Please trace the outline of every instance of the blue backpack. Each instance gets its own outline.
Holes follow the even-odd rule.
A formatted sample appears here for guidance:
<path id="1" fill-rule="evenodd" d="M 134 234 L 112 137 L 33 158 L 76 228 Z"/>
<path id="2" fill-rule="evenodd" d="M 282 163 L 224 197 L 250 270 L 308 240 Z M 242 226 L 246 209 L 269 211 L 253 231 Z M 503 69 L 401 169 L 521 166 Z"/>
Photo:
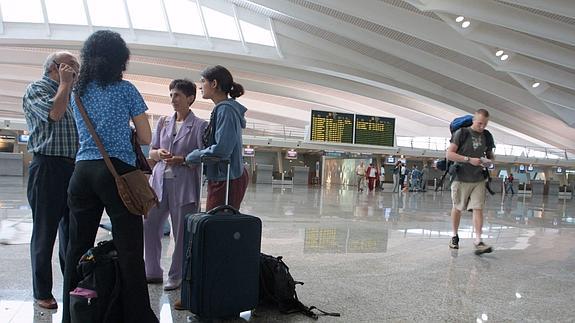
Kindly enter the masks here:
<path id="1" fill-rule="evenodd" d="M 450 132 L 452 136 L 458 129 L 459 129 L 463 127 L 468 127 L 472 125 L 473 121 L 473 116 L 471 115 L 463 115 L 465 116 L 458 117 L 453 120 L 450 124 Z"/>

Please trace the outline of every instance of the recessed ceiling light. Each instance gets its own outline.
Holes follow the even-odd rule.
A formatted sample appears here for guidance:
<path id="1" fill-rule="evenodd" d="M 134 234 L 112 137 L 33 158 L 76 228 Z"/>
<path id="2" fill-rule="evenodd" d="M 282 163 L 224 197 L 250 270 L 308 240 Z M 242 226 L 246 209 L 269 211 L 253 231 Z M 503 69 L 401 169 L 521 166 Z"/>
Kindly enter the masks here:
<path id="1" fill-rule="evenodd" d="M 465 28 L 469 27 L 470 23 L 469 21 L 465 21 L 462 23 L 462 27 Z"/>
<path id="2" fill-rule="evenodd" d="M 532 84 L 532 88 L 536 88 L 540 86 L 540 83 L 539 82 L 535 82 Z"/>
<path id="3" fill-rule="evenodd" d="M 460 22 L 462 22 L 465 18 L 462 16 L 460 16 L 456 18 L 455 21 L 459 23 Z"/>
<path id="4" fill-rule="evenodd" d="M 503 55 L 499 58 L 503 61 L 507 60 L 509 57 L 509 55 L 505 54 Z"/>
<path id="5" fill-rule="evenodd" d="M 498 57 L 500 56 L 505 52 L 503 50 L 499 50 L 494 54 Z"/>

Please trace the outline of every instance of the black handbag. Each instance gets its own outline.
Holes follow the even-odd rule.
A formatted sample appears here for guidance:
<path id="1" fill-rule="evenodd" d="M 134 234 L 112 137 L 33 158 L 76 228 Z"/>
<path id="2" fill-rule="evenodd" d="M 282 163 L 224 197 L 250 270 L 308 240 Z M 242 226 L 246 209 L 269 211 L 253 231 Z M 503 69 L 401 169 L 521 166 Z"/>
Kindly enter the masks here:
<path id="1" fill-rule="evenodd" d="M 145 174 L 150 174 L 152 173 L 152 169 L 149 164 L 146 157 L 143 153 L 140 145 L 137 140 L 137 135 L 134 129 L 132 131 L 131 137 L 131 141 L 136 157 L 136 168 L 140 170 Z"/>
<path id="2" fill-rule="evenodd" d="M 215 144 L 215 133 L 217 129 L 216 127 L 217 111 L 217 105 L 212 111 L 210 116 L 210 120 L 208 126 L 206 127 L 202 136 L 202 142 L 205 148 L 209 147 L 214 144 Z"/>

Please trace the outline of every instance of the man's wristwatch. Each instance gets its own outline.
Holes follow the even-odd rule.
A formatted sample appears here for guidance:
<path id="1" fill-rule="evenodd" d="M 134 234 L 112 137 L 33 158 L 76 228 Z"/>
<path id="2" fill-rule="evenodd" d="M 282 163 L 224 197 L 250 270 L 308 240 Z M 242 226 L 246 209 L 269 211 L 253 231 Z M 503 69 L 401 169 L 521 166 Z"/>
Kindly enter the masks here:
<path id="1" fill-rule="evenodd" d="M 470 159 L 470 157 L 466 156 L 465 155 L 464 160 L 466 163 L 469 163 Z"/>

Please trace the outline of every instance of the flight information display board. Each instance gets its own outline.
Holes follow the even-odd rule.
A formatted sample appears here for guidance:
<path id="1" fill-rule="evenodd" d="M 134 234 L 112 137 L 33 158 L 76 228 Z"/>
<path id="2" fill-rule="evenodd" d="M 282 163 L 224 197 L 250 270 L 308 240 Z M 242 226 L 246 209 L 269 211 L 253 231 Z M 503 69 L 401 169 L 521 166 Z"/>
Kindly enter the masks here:
<path id="1" fill-rule="evenodd" d="M 330 112 L 322 111 L 312 110 L 311 130 L 310 139 L 313 141 L 322 141 L 340 143 L 346 143 L 353 144 L 354 114 Z"/>
<path id="2" fill-rule="evenodd" d="M 390 118 L 378 117 L 374 116 L 356 115 L 355 122 L 355 144 L 361 144 L 394 147 L 394 140 L 395 118 Z"/>

